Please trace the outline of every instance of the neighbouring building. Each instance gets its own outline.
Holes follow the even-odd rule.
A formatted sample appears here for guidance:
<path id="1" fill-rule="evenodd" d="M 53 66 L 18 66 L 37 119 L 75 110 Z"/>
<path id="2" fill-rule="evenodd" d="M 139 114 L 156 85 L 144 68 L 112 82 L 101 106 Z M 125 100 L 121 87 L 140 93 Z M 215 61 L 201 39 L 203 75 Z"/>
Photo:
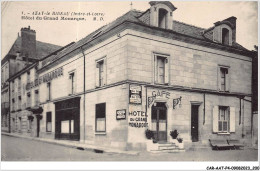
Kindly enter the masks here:
<path id="1" fill-rule="evenodd" d="M 252 144 L 252 57 L 253 53 L 244 48 L 236 42 L 236 17 L 231 17 L 214 23 L 213 27 L 206 29 L 190 25 L 174 20 L 174 12 L 177 8 L 171 3 L 167 1 L 151 1 L 149 10 L 143 12 L 132 10 L 108 24 L 95 31 L 76 43 L 69 44 L 56 52 L 29 66 L 20 73 L 10 79 L 10 85 L 20 84 L 26 84 L 26 88 L 22 93 L 22 100 L 11 104 L 11 108 L 14 113 L 11 117 L 13 121 L 12 127 L 15 132 L 22 130 L 22 123 L 28 123 L 26 129 L 30 130 L 28 134 L 45 138 L 70 140 L 127 150 L 144 150 L 146 146 L 145 130 L 149 129 L 153 131 L 156 140 L 160 142 L 167 142 L 171 139 L 169 131 L 178 130 L 186 148 L 201 146 L 209 146 L 209 139 L 237 139 L 248 146 Z M 20 114 L 15 108 L 25 104 L 31 104 L 23 106 L 24 114 Z"/>
<path id="2" fill-rule="evenodd" d="M 2 59 L 1 64 L 1 101 L 2 99 L 1 106 L 1 130 L 6 132 L 10 131 L 9 123 L 9 112 L 10 114 L 9 107 L 10 107 L 9 102 L 10 93 L 9 85 L 7 80 L 12 76 L 27 66 L 35 62 L 39 59 L 57 50 L 60 46 L 42 42 L 36 40 L 36 34 L 35 30 L 31 30 L 30 26 L 27 28 L 21 28 L 21 36 L 19 34 L 6 56 Z"/>

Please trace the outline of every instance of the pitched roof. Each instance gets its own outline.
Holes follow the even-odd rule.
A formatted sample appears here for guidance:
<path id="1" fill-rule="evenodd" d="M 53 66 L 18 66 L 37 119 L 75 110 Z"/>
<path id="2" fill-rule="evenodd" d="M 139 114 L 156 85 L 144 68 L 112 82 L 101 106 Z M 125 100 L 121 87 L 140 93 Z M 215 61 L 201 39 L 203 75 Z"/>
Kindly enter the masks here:
<path id="1" fill-rule="evenodd" d="M 57 50 L 62 47 L 57 45 L 56 45 L 39 41 L 36 41 L 36 58 L 39 59 L 40 59 Z M 19 35 L 15 41 L 7 54 L 2 61 L 4 61 L 9 57 L 16 56 L 17 51 L 21 51 L 21 41 L 22 41 L 20 36 Z"/>
<path id="2" fill-rule="evenodd" d="M 91 33 L 77 42 L 66 48 L 59 53 L 54 56 L 52 56 L 52 60 L 50 62 L 56 61 L 58 59 L 88 43 L 104 34 L 119 25 L 126 21 L 137 23 L 151 27 L 149 23 L 150 23 L 150 17 L 149 13 L 150 11 L 149 9 L 144 12 L 136 10 L 131 10 L 126 13 L 112 22 L 106 25 L 105 25 Z M 179 21 L 173 20 L 173 27 L 172 31 L 181 35 L 183 35 L 202 40 L 209 42 L 209 41 L 213 43 L 213 40 L 212 35 L 204 35 L 204 32 L 209 29 L 202 28 L 184 23 Z M 240 50 L 244 50 L 248 51 L 247 49 L 237 43 L 232 43 L 232 47 L 237 49 Z M 220 44 L 223 46 L 225 45 Z"/>

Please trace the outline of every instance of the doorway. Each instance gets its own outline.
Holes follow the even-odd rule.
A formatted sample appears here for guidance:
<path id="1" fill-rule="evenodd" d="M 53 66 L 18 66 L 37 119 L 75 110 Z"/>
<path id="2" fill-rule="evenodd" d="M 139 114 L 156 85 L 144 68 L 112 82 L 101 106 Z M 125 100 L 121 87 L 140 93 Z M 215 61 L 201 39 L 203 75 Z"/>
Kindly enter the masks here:
<path id="1" fill-rule="evenodd" d="M 199 141 L 199 137 L 198 122 L 198 117 L 199 109 L 199 105 L 191 105 L 191 136 L 192 142 L 197 142 Z"/>
<path id="2" fill-rule="evenodd" d="M 155 103 L 154 104 L 152 107 L 152 132 L 153 130 L 155 140 L 159 142 L 166 142 L 167 140 L 167 109 L 165 105 L 165 103 L 159 102 Z"/>

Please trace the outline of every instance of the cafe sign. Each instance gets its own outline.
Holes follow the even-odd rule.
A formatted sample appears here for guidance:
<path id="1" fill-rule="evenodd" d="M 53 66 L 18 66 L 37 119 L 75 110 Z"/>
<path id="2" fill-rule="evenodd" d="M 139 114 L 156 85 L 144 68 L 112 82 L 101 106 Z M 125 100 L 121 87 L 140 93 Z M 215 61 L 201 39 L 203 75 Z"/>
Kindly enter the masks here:
<path id="1" fill-rule="evenodd" d="M 42 76 L 41 76 L 33 81 L 29 83 L 26 84 L 26 90 L 29 90 L 40 85 L 41 83 L 50 82 L 50 81 L 63 75 L 63 67 L 59 67 L 61 68 L 58 68 Z"/>
<path id="2" fill-rule="evenodd" d="M 141 104 L 142 102 L 142 98 L 141 100 L 142 94 L 142 87 L 138 85 L 130 85 L 129 90 L 129 103 L 134 104 Z"/>

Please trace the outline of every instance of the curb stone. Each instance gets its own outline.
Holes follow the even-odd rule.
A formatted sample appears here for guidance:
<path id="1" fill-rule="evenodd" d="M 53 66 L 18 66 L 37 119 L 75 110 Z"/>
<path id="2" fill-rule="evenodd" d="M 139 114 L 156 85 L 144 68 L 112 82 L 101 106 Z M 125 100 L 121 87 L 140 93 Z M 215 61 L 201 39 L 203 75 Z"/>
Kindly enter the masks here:
<path id="1" fill-rule="evenodd" d="M 97 153 L 113 153 L 122 154 L 135 155 L 139 155 L 139 152 L 135 151 L 126 151 L 116 150 L 111 148 L 107 148 L 97 147 L 93 145 L 85 144 L 73 144 L 69 142 L 68 143 L 64 142 L 58 142 L 57 140 L 41 139 L 43 138 L 28 137 L 20 135 L 13 134 L 2 132 L 0 133 L 3 135 L 14 137 L 28 139 L 43 142 L 51 144 L 61 145 L 62 146 L 74 148 L 80 150 L 91 151 Z"/>

